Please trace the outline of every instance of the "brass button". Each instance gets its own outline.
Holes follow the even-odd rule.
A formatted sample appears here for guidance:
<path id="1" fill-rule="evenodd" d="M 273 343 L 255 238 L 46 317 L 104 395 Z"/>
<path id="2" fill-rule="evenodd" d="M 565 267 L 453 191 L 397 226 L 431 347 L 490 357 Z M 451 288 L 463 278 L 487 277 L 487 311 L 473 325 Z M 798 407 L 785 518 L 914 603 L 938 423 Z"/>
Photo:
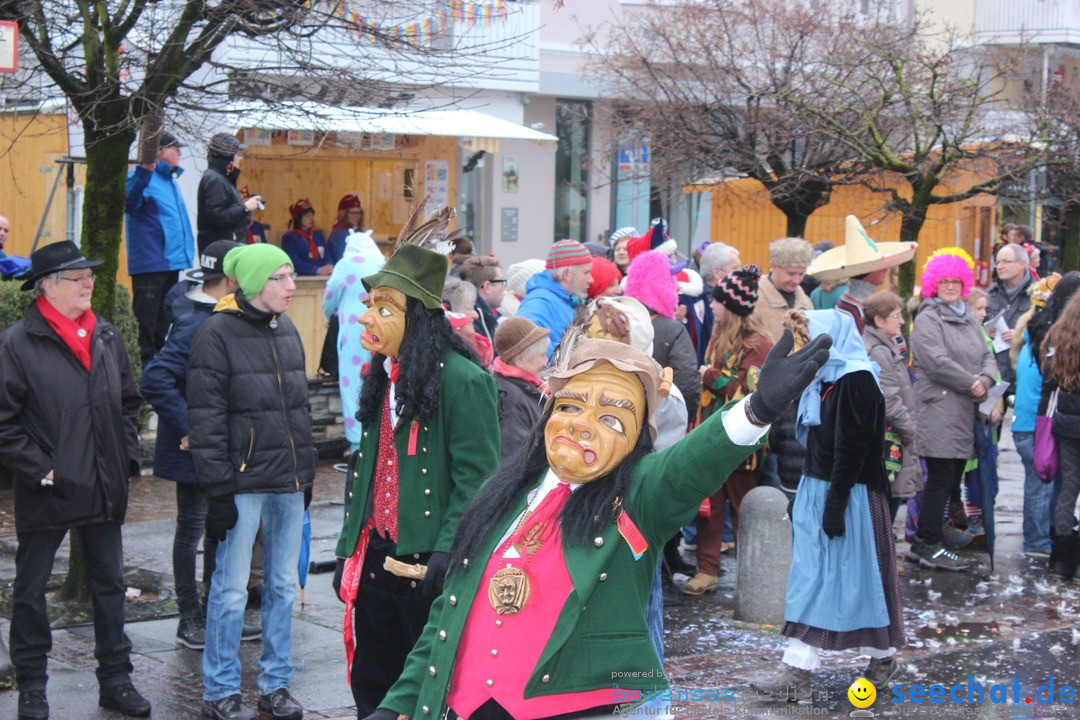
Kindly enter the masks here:
<path id="1" fill-rule="evenodd" d="M 604 539 L 601 537 L 596 537 L 594 540 L 594 545 L 597 547 L 602 547 L 604 544 Z"/>
<path id="2" fill-rule="evenodd" d="M 497 649 L 492 649 L 491 651 L 491 655 L 493 656 L 497 656 L 498 654 L 498 653 Z"/>
<path id="3" fill-rule="evenodd" d="M 438 634 L 438 636 L 441 641 L 445 641 L 447 636 L 447 634 L 445 630 L 440 630 Z"/>
<path id="4" fill-rule="evenodd" d="M 542 676 L 542 683 L 549 683 L 550 679 L 550 675 L 546 674 Z"/>
<path id="5" fill-rule="evenodd" d="M 427 496 L 430 496 L 431 494 L 431 490 L 432 489 L 428 488 L 424 490 L 424 494 Z"/>
<path id="6" fill-rule="evenodd" d="M 489 687 L 493 686 L 493 680 L 489 679 L 486 681 L 486 685 Z"/>
<path id="7" fill-rule="evenodd" d="M 452 606 L 456 606 L 457 602 L 457 599 L 455 595 L 451 595 L 449 598 L 449 604 Z"/>
<path id="8" fill-rule="evenodd" d="M 422 447 L 422 451 L 423 453 L 427 453 L 427 449 L 426 447 Z"/>
<path id="9" fill-rule="evenodd" d="M 422 468 L 421 473 L 422 471 L 422 475 L 426 475 L 428 472 L 429 471 L 425 468 Z"/>
<path id="10" fill-rule="evenodd" d="M 608 577 L 607 573 L 601 573 L 598 579 L 600 583 L 606 581 L 607 577 Z"/>
<path id="11" fill-rule="evenodd" d="M 430 676 L 434 677 L 437 675 L 437 671 L 435 667 L 430 665 L 428 671 Z"/>
<path id="12" fill-rule="evenodd" d="M 425 518 L 430 518 L 431 516 L 431 512 L 426 510 L 424 514 Z"/>
<path id="13" fill-rule="evenodd" d="M 428 715 L 430 711 L 429 707 L 425 705 L 426 706 L 422 706 L 422 712 L 426 715 L 427 713 Z"/>

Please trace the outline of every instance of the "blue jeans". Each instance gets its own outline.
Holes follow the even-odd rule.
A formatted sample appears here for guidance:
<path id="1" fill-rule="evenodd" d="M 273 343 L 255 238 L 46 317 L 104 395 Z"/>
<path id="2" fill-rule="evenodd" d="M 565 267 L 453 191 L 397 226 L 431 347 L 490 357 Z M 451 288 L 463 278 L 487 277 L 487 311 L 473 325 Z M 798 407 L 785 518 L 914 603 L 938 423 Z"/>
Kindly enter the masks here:
<path id="1" fill-rule="evenodd" d="M 1022 461 L 1025 473 L 1024 486 L 1023 529 L 1023 552 L 1049 552 L 1051 548 L 1050 528 L 1051 524 L 1051 501 L 1054 489 L 1054 483 L 1043 483 L 1035 473 L 1033 462 L 1034 432 L 1012 432 L 1016 449 Z"/>
<path id="2" fill-rule="evenodd" d="M 241 691 L 241 668 L 238 655 L 246 603 L 252 548 L 261 520 L 263 528 L 263 558 L 264 578 L 261 607 L 263 636 L 263 651 L 260 661 L 259 692 L 264 695 L 288 686 L 294 671 L 290 658 L 292 610 L 298 584 L 298 565 L 302 531 L 303 493 L 242 493 L 234 496 L 238 514 L 237 523 L 218 546 L 207 611 L 206 644 L 203 657 L 204 700 L 215 701 Z"/>
<path id="3" fill-rule="evenodd" d="M 647 606 L 646 618 L 648 629 L 662 667 L 664 662 L 664 627 L 663 604 L 661 577 L 661 569 L 659 565 L 655 573 L 651 591 Z"/>

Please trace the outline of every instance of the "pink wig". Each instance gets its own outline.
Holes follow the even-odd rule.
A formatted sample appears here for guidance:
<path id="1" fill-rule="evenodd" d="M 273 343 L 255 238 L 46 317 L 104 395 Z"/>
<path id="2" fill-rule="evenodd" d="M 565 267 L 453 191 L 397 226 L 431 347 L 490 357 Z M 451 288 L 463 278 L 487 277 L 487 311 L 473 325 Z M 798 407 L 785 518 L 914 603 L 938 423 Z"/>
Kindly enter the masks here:
<path id="1" fill-rule="evenodd" d="M 950 254 L 941 254 L 933 257 L 928 261 L 922 276 L 922 297 L 927 298 L 937 297 L 939 280 L 950 278 L 959 278 L 962 283 L 961 297 L 967 297 L 973 286 L 973 277 L 972 270 L 964 259 L 956 255 Z"/>
<path id="2" fill-rule="evenodd" d="M 678 300 L 677 293 L 677 282 L 672 273 L 672 266 L 667 256 L 658 251 L 647 251 L 636 256 L 629 266 L 625 283 L 624 294 L 638 300 L 650 310 L 668 318 L 674 318 Z"/>

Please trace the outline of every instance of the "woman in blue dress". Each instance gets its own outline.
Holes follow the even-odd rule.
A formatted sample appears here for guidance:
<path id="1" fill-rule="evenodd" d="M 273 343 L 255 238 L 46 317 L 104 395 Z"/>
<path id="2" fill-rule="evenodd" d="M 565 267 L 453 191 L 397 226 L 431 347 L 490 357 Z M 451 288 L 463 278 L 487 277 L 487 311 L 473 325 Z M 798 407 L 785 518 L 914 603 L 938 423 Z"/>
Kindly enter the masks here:
<path id="1" fill-rule="evenodd" d="M 793 511 L 793 554 L 786 597 L 784 634 L 787 639 L 781 671 L 776 678 L 751 685 L 774 700 L 805 702 L 811 700 L 810 674 L 820 667 L 819 650 L 857 649 L 871 660 L 862 675 L 880 690 L 886 688 L 902 669 L 894 654 L 905 642 L 901 597 L 890 511 L 890 490 L 883 460 L 884 400 L 876 378 L 877 369 L 868 356 L 851 316 L 831 310 L 792 312 L 790 322 L 798 340 L 805 342 L 826 333 L 834 339 L 829 360 L 799 401 L 798 434 L 808 451 Z"/>

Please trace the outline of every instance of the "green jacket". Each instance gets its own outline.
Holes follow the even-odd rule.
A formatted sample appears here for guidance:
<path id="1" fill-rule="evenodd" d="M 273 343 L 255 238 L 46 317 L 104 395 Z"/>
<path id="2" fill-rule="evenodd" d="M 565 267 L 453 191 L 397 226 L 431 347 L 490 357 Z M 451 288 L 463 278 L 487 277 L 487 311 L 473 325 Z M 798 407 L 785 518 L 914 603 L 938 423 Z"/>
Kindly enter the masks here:
<path id="1" fill-rule="evenodd" d="M 448 349 L 444 355 L 435 417 L 419 419 L 414 454 L 408 455 L 411 423 L 400 422 L 394 432 L 399 466 L 398 530 L 397 553 L 404 554 L 449 550 L 461 515 L 482 483 L 498 467 L 500 452 L 496 388 L 493 378 L 475 363 Z M 366 506 L 374 476 L 374 464 L 378 456 L 379 432 L 377 426 L 363 430 L 345 521 L 336 550 L 337 557 L 352 556 L 369 510 Z"/>
<path id="2" fill-rule="evenodd" d="M 609 522 L 600 535 L 584 546 L 563 539 L 566 565 L 574 587 L 561 612 L 553 635 L 546 640 L 545 649 L 526 686 L 526 697 L 601 689 L 615 686 L 638 689 L 667 688 L 661 665 L 648 632 L 645 615 L 653 579 L 666 540 L 693 518 L 702 500 L 716 492 L 733 470 L 765 441 L 752 446 L 737 446 L 729 440 L 722 424 L 722 412 L 717 412 L 681 441 L 665 451 L 645 456 L 635 469 L 625 508 L 650 545 L 638 562 L 614 522 Z M 527 506 L 524 494 L 510 507 L 486 545 L 483 557 L 462 567 L 450 568 L 443 592 L 432 607 L 426 627 L 406 663 L 405 669 L 380 706 L 418 719 L 442 717 L 460 639 L 489 557 L 499 539 Z M 636 677 L 626 674 L 613 681 L 614 673 L 637 673 Z"/>

